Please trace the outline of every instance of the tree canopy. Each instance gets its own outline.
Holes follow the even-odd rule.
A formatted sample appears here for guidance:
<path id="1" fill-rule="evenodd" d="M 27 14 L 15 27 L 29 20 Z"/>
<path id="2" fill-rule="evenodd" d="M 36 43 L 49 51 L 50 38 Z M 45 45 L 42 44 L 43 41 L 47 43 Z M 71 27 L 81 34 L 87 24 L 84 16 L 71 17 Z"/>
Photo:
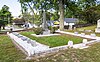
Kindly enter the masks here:
<path id="1" fill-rule="evenodd" d="M 87 23 L 95 23 L 98 18 L 99 20 L 99 14 L 96 13 L 99 13 L 99 7 L 98 6 L 100 5 L 98 1 L 96 0 L 19 0 L 19 1 L 21 4 L 21 6 L 23 10 L 27 10 L 29 7 L 32 12 L 33 12 L 34 16 L 36 15 L 34 11 L 34 9 L 37 10 L 42 11 L 40 12 L 45 11 L 46 11 L 48 16 L 47 16 L 49 20 L 51 16 L 52 21 L 53 20 L 57 20 L 57 18 L 60 22 L 60 30 L 63 30 L 64 28 L 64 19 L 65 17 L 69 17 L 70 19 L 70 17 L 79 18 L 79 19 L 87 21 Z M 48 14 L 48 9 L 49 11 L 52 10 L 52 11 L 54 10 L 56 11 L 52 13 L 51 12 L 49 16 Z M 96 8 L 95 10 L 93 9 Z"/>
<path id="2" fill-rule="evenodd" d="M 0 11 L 0 30 L 2 25 L 3 27 L 4 28 L 6 24 L 10 23 L 11 22 L 10 18 L 11 20 L 11 12 L 9 11 L 9 7 L 5 5 L 4 5 Z"/>

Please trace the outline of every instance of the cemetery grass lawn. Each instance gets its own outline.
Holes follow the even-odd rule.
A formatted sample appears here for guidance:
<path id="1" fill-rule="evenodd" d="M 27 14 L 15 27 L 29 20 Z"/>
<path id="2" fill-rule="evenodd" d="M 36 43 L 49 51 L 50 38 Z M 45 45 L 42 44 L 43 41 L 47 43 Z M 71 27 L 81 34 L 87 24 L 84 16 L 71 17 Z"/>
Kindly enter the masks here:
<path id="1" fill-rule="evenodd" d="M 83 28 L 78 28 L 75 30 L 65 30 L 68 32 L 73 32 L 73 34 L 76 30 L 78 33 L 84 33 L 88 35 L 92 34 L 90 33 L 94 33 L 97 34 L 95 35 L 100 37 L 100 33 L 95 33 L 95 32 L 96 25 L 92 25 L 94 26 L 82 27 Z M 84 32 L 80 30 L 92 30 L 92 32 Z"/>
<path id="2" fill-rule="evenodd" d="M 82 38 L 69 35 L 66 35 L 62 34 L 64 35 L 54 36 L 44 37 L 40 37 L 38 38 L 31 35 L 32 34 L 34 33 L 32 32 L 21 32 L 21 34 L 30 38 L 37 41 L 38 42 L 49 46 L 52 47 L 60 46 L 67 45 L 68 41 L 71 40 L 75 43 L 73 44 L 81 43 L 83 39 Z"/>
<path id="3" fill-rule="evenodd" d="M 18 62 L 23 60 L 21 59 L 25 59 L 25 55 L 19 50 L 16 48 L 15 48 L 14 44 L 13 44 L 11 39 L 6 35 L 0 35 L 0 62 Z"/>
<path id="4" fill-rule="evenodd" d="M 96 26 L 97 25 L 95 25 L 86 27 L 77 28 L 74 30 L 67 30 L 65 31 L 72 32 L 83 30 L 92 30 L 94 33 Z"/>

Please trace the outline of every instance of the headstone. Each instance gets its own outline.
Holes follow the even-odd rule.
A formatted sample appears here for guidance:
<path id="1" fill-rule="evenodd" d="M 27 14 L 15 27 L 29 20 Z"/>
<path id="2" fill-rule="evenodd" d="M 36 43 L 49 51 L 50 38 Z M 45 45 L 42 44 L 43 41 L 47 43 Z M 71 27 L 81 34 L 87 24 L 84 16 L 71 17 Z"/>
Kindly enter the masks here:
<path id="1" fill-rule="evenodd" d="M 95 30 L 96 33 L 100 33 L 100 18 L 97 22 L 97 28 Z"/>
<path id="2" fill-rule="evenodd" d="M 97 22 L 97 27 L 99 27 L 100 29 L 100 18 Z"/>
<path id="3" fill-rule="evenodd" d="M 43 13 L 43 20 L 42 27 L 44 31 L 43 30 L 43 35 L 51 34 L 50 33 L 50 31 L 47 26 L 46 15 L 45 10 Z"/>
<path id="4" fill-rule="evenodd" d="M 87 40 L 88 39 L 83 39 L 83 46 L 86 46 Z"/>
<path id="5" fill-rule="evenodd" d="M 69 47 L 73 47 L 73 41 L 68 41 L 68 45 Z"/>
<path id="6" fill-rule="evenodd" d="M 46 18 L 46 14 L 44 10 L 43 15 L 43 20 L 42 27 L 45 31 L 47 28 Z"/>

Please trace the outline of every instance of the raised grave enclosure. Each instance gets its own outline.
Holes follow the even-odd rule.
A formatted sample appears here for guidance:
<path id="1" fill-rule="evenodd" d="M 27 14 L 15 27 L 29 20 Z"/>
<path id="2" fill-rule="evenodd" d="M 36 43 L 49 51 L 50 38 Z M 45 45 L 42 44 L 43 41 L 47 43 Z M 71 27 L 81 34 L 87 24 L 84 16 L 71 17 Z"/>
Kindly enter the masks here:
<path id="1" fill-rule="evenodd" d="M 39 51 L 43 51 L 49 48 L 50 47 L 39 43 L 38 43 L 34 40 L 32 40 L 28 38 L 17 33 L 9 33 L 11 34 L 7 34 L 11 37 L 12 40 L 13 38 L 14 42 L 19 48 L 24 51 L 26 55 L 31 56 L 37 53 L 39 53 Z M 23 49 L 24 49 L 25 50 L 23 50 Z"/>
<path id="2" fill-rule="evenodd" d="M 94 42 L 98 42 L 100 39 L 100 37 L 94 37 L 94 35 L 89 37 L 85 36 L 87 35 L 79 34 L 81 35 L 77 34 L 71 33 L 60 31 L 58 32 L 63 33 L 67 34 L 65 33 L 72 35 L 83 37 L 89 38 L 92 39 L 96 39 L 88 42 L 87 41 L 86 39 L 83 39 L 83 43 L 77 44 L 73 44 L 73 41 L 70 41 L 69 40 L 68 45 L 61 46 L 57 47 L 49 48 L 50 47 L 39 43 L 34 40 L 32 40 L 29 38 L 25 36 L 21 35 L 20 34 L 15 32 L 11 33 L 7 33 L 9 37 L 13 40 L 14 44 L 23 51 L 26 55 L 30 57 L 31 56 L 39 56 L 44 55 L 50 53 L 50 54 L 53 53 L 58 52 L 58 51 L 67 49 L 68 47 L 79 48 L 81 49 L 89 47 L 86 45 L 89 44 L 90 44 Z"/>
<path id="3" fill-rule="evenodd" d="M 58 47 L 50 48 L 48 48 L 50 47 L 39 43 L 34 40 L 32 40 L 28 38 L 25 36 L 19 34 L 19 33 L 14 32 L 12 33 L 7 33 L 13 41 L 15 45 L 19 48 L 21 49 L 19 50 L 21 50 L 28 56 L 36 56 L 43 55 L 48 53 L 57 52 L 60 50 L 63 50 L 67 48 L 68 46 L 67 45 Z"/>

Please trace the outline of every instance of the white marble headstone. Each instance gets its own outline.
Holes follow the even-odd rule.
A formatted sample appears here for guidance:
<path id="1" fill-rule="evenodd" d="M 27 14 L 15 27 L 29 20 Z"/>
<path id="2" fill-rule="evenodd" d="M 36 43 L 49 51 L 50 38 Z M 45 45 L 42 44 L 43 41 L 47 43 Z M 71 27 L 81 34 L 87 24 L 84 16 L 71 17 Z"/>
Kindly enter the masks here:
<path id="1" fill-rule="evenodd" d="M 96 33 L 100 33 L 100 18 L 97 22 L 97 28 L 95 30 Z"/>
<path id="2" fill-rule="evenodd" d="M 73 41 L 68 41 L 68 45 L 69 47 L 73 47 Z"/>
<path id="3" fill-rule="evenodd" d="M 83 46 L 86 46 L 87 40 L 88 39 L 83 39 Z"/>
<path id="4" fill-rule="evenodd" d="M 97 27 L 100 27 L 100 18 L 97 22 Z"/>

